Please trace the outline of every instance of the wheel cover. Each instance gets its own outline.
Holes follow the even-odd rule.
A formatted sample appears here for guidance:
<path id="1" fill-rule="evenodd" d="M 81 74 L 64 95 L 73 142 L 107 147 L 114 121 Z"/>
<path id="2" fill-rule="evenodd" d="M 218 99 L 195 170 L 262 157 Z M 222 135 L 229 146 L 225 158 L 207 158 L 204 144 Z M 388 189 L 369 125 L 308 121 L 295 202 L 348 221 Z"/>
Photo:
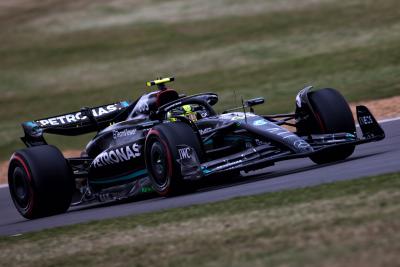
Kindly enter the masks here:
<path id="1" fill-rule="evenodd" d="M 23 171 L 21 167 L 16 167 L 14 170 L 12 178 L 11 191 L 14 199 L 17 204 L 21 209 L 25 210 L 29 208 L 30 204 L 31 196 L 31 192 L 27 174 Z"/>
<path id="2" fill-rule="evenodd" d="M 151 171 L 155 181 L 160 188 L 164 188 L 168 184 L 169 180 L 168 173 L 168 164 L 166 154 L 166 152 L 162 144 L 157 140 L 152 144 L 150 152 L 150 165 Z"/>

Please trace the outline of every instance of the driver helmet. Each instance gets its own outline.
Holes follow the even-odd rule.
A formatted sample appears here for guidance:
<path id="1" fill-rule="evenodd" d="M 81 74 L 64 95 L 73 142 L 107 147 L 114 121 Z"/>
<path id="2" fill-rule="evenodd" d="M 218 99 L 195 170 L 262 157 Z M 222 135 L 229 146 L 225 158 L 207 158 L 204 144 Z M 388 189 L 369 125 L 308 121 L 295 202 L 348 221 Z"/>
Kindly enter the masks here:
<path id="1" fill-rule="evenodd" d="M 197 117 L 197 112 L 194 111 L 192 106 L 190 105 L 184 105 L 183 104 L 182 109 L 184 113 L 184 116 L 188 118 L 190 120 L 196 122 L 198 120 Z"/>
<path id="2" fill-rule="evenodd" d="M 182 106 L 179 111 L 176 112 L 172 111 L 168 112 L 167 115 L 167 119 L 172 122 L 178 121 L 176 120 L 177 119 L 173 117 L 178 116 L 183 116 L 194 122 L 198 121 L 198 117 L 199 115 L 195 110 L 194 112 L 194 107 L 191 105 L 187 104 Z"/>

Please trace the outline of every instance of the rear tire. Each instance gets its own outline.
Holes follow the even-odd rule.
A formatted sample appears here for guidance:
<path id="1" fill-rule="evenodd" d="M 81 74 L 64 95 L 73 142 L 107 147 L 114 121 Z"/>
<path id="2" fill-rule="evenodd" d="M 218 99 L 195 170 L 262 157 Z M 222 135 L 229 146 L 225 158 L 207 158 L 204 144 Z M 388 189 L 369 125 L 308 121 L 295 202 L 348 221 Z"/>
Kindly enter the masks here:
<path id="1" fill-rule="evenodd" d="M 309 93 L 309 100 L 314 110 L 316 122 L 314 123 L 314 127 L 311 126 L 310 133 L 317 134 L 338 133 L 342 132 L 355 133 L 356 131 L 354 120 L 350 107 L 345 99 L 336 89 L 326 88 Z M 321 164 L 343 160 L 350 156 L 354 151 L 356 145 L 348 145 L 322 151 L 311 156 L 310 159 L 317 164 Z"/>
<path id="2" fill-rule="evenodd" d="M 181 122 L 176 122 L 174 123 L 166 123 L 155 126 L 149 133 L 146 139 L 145 148 L 145 155 L 146 165 L 153 188 L 159 195 L 165 196 L 178 195 L 192 192 L 196 190 L 196 184 L 192 181 L 185 181 L 182 176 L 181 172 L 181 168 L 178 162 L 179 156 L 177 146 L 180 145 L 187 145 L 194 149 L 198 157 L 202 158 L 202 152 L 200 142 L 193 130 L 188 124 Z"/>
<path id="3" fill-rule="evenodd" d="M 71 169 L 60 151 L 53 146 L 44 145 L 20 150 L 14 153 L 10 161 L 8 173 L 8 179 L 10 194 L 17 209 L 22 216 L 28 219 L 33 219 L 62 213 L 66 212 L 71 203 L 73 191 L 73 182 Z"/>

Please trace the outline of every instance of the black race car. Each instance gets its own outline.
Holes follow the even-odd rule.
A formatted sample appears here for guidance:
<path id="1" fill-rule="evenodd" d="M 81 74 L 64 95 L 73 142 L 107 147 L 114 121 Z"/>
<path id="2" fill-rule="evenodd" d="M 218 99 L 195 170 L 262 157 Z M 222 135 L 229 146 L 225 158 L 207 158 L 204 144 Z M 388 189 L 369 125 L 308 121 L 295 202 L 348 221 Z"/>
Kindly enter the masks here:
<path id="1" fill-rule="evenodd" d="M 155 192 L 163 196 L 168 196 L 190 192 L 196 189 L 196 182 L 206 177 L 231 176 L 267 167 L 279 161 L 307 157 L 319 164 L 343 160 L 352 154 L 356 145 L 383 139 L 385 134 L 373 116 L 365 106 L 357 106 L 357 117 L 363 136 L 358 138 L 352 113 L 345 99 L 337 90 L 328 88 L 313 91 L 311 86 L 304 88 L 297 94 L 295 113 L 257 116 L 253 107 L 264 103 L 264 98 L 257 98 L 242 102 L 242 106 L 217 115 L 213 107 L 219 100 L 215 93 L 205 93 L 189 96 L 181 95 L 165 86 L 174 78 L 166 78 L 149 82 L 147 86 L 158 86 L 158 90 L 144 95 L 134 102 L 127 101 L 91 108 L 83 108 L 79 111 L 23 123 L 25 136 L 21 138 L 27 148 L 16 151 L 11 157 L 8 175 L 9 188 L 16 207 L 23 216 L 30 219 L 66 212 L 70 206 L 95 201 L 109 201 L 130 198 L 146 192 Z M 98 132 L 78 158 L 65 158 L 59 149 L 46 143 L 44 133 L 73 136 L 91 132 Z M 76 203 L 72 203 L 73 195 L 78 192 L 80 197 Z M 297 131 L 289 131 L 281 125 L 290 125 Z"/>

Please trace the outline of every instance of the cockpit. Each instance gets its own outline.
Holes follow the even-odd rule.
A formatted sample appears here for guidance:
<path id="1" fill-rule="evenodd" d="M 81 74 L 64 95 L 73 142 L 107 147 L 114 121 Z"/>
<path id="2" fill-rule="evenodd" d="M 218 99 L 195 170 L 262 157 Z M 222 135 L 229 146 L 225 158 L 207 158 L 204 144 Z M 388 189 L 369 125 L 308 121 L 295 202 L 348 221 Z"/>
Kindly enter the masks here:
<path id="1" fill-rule="evenodd" d="M 128 117 L 128 119 L 132 119 L 141 116 L 148 118 L 151 113 L 157 111 L 158 108 L 164 105 L 179 99 L 179 94 L 174 90 L 170 89 L 166 89 L 166 90 L 154 92 L 144 95 L 134 104 L 135 106 L 132 111 Z"/>
<path id="2" fill-rule="evenodd" d="M 156 118 L 163 119 L 173 120 L 174 117 L 180 116 L 184 116 L 193 121 L 196 121 L 211 116 L 216 115 L 211 106 L 215 105 L 218 101 L 218 96 L 212 93 L 200 94 L 188 97 L 180 96 L 175 90 L 167 88 L 165 84 L 174 80 L 174 78 L 165 78 L 146 83 L 149 86 L 157 85 L 159 90 L 142 96 L 133 104 L 134 106 L 127 119 L 130 120 L 152 120 Z"/>

